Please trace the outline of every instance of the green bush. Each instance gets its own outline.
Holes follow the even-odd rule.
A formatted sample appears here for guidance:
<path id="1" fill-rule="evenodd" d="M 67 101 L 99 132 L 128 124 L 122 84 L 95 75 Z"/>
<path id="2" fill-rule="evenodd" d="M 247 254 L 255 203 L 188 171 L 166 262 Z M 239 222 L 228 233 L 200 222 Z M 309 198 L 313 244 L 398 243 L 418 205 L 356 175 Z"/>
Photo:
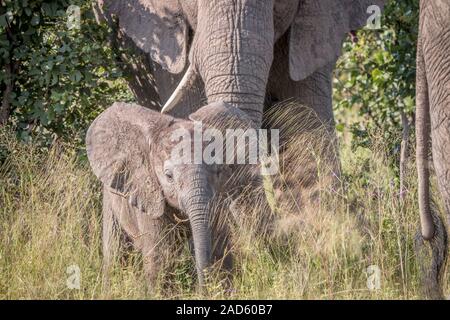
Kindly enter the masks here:
<path id="1" fill-rule="evenodd" d="M 415 94 L 416 51 L 419 5 L 419 0 L 406 0 L 404 1 L 389 1 L 385 9 L 382 21 L 382 29 L 377 31 L 365 29 L 358 32 L 359 42 L 355 44 L 348 42 L 344 44 L 344 54 L 337 66 L 335 85 L 335 108 L 338 114 L 348 115 L 348 109 L 358 114 L 357 120 L 347 126 L 353 134 L 355 146 L 366 146 L 371 143 L 370 138 L 370 132 L 384 132 L 384 138 L 391 143 L 390 149 L 393 154 L 397 154 L 401 138 L 402 123 L 401 118 L 401 111 L 407 116 L 411 123 L 414 118 Z M 345 127 L 341 116 L 341 122 L 338 126 L 339 130 L 343 131 Z"/>
<path id="2" fill-rule="evenodd" d="M 4 105 L 6 98 L 10 104 L 8 122 L 23 141 L 37 139 L 42 145 L 47 146 L 57 139 L 69 140 L 80 144 L 83 139 L 84 132 L 88 125 L 98 114 L 103 109 L 114 101 L 133 99 L 122 79 L 122 73 L 116 63 L 115 55 L 108 45 L 107 39 L 108 31 L 106 26 L 101 26 L 96 23 L 90 0 L 54 0 L 50 1 L 34 0 L 2 0 L 0 15 L 0 84 Z M 78 27 L 69 28 L 70 5 L 77 5 L 81 10 L 81 22 Z M 13 88 L 11 94 L 4 96 L 8 84 Z"/>

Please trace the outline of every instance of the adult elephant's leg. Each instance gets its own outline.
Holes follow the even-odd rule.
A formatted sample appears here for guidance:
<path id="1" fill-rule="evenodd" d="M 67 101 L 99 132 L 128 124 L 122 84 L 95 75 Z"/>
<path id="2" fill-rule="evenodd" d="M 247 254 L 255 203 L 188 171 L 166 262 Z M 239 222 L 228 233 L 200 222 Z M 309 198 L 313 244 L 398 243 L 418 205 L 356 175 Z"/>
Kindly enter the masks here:
<path id="1" fill-rule="evenodd" d="M 296 142 L 305 145 L 301 140 L 305 139 L 320 151 L 314 155 L 307 151 L 302 148 L 295 147 L 295 142 L 288 144 L 288 148 L 282 153 L 282 159 L 286 157 L 290 160 L 282 162 L 288 164 L 281 168 L 284 187 L 276 187 L 283 189 L 289 188 L 294 196 L 300 201 L 305 200 L 299 194 L 307 194 L 315 199 L 317 187 L 320 176 L 330 178 L 332 186 L 339 182 L 340 170 L 340 164 L 338 154 L 338 147 L 334 124 L 334 118 L 332 110 L 332 65 L 328 65 L 320 69 L 304 80 L 296 82 L 291 79 L 289 73 L 288 49 L 287 34 L 277 42 L 275 49 L 275 56 L 270 75 L 267 93 L 267 103 L 269 126 L 278 127 L 282 127 L 280 140 L 282 144 L 294 137 Z"/>
<path id="2" fill-rule="evenodd" d="M 426 77 L 428 81 L 430 124 L 433 162 L 441 198 L 445 209 L 448 223 L 450 220 L 450 58 L 449 54 L 450 46 L 450 16 L 449 11 L 444 10 L 448 15 L 440 21 L 437 18 L 437 25 L 430 23 L 424 24 L 423 29 L 423 57 L 425 65 Z M 430 241 L 433 252 L 433 259 L 429 274 L 429 279 L 436 279 L 435 286 L 437 289 L 432 291 L 427 288 L 428 292 L 427 296 L 433 298 L 439 298 L 443 297 L 443 292 L 441 288 L 442 278 L 445 267 L 446 258 L 448 254 L 448 233 L 438 214 L 434 213 L 435 234 Z M 443 10 L 438 4 L 432 9 L 437 10 Z M 430 16 L 429 20 L 435 19 Z M 436 4 L 430 4 L 431 7 Z M 450 5 L 446 7 L 450 9 Z"/>
<path id="3" fill-rule="evenodd" d="M 298 103 L 310 108 L 316 113 L 322 123 L 327 125 L 327 128 L 332 135 L 335 135 L 334 122 L 334 116 L 332 110 L 332 77 L 333 65 L 331 64 L 323 67 L 304 80 L 296 82 L 291 79 L 289 73 L 289 53 L 288 34 L 285 34 L 276 44 L 274 50 L 274 61 L 271 69 L 267 91 L 270 105 L 265 107 L 269 107 L 279 102 L 294 98 Z"/>
<path id="4" fill-rule="evenodd" d="M 221 271 L 225 272 L 230 275 L 233 267 L 233 261 L 231 251 L 230 240 L 230 236 L 228 228 L 226 225 L 227 221 L 219 217 L 215 218 L 213 229 L 213 233 L 212 254 L 213 264 L 215 264 L 219 267 Z M 227 277 L 228 283 L 225 284 L 228 286 L 232 283 L 229 282 L 230 278 Z"/>
<path id="5" fill-rule="evenodd" d="M 439 52 L 430 52 L 429 59 L 435 61 L 435 65 L 427 67 L 431 82 L 429 90 L 430 94 L 430 102 L 432 146 L 432 151 L 435 169 L 439 188 L 446 211 L 448 222 L 450 226 L 450 57 L 448 53 L 450 49 L 450 32 L 448 32 L 445 39 L 432 48 Z"/>
<path id="6" fill-rule="evenodd" d="M 450 225 L 450 146 L 450 119 L 447 114 L 447 121 L 445 121 L 441 124 L 439 129 L 436 129 L 433 134 L 435 143 L 433 143 L 433 155 L 435 163 L 435 167 L 440 193 L 441 191 L 442 199 L 446 212 L 447 220 L 447 224 Z M 447 109 L 450 109 L 450 105 L 448 105 Z"/>
<path id="7" fill-rule="evenodd" d="M 431 104 L 430 109 L 432 149 L 433 162 L 441 198 L 448 221 L 450 224 L 450 96 L 447 88 L 450 84 L 450 75 L 442 77 L 437 83 L 432 83 L 429 88 L 430 96 L 431 101 L 437 102 L 435 105 Z M 439 299 L 444 298 L 444 292 L 442 288 L 442 283 L 448 252 L 448 229 L 447 231 L 438 211 L 433 209 L 434 205 L 431 205 L 430 211 L 432 219 L 433 234 L 431 239 L 427 239 L 430 244 L 431 252 L 431 264 L 427 264 L 427 256 L 417 254 L 421 262 L 423 287 L 425 297 L 432 299 Z M 439 200 L 439 194 L 435 197 Z M 437 79 L 432 76 L 430 79 Z"/>
<path id="8" fill-rule="evenodd" d="M 438 299 L 443 298 L 442 279 L 448 250 L 446 231 L 435 205 L 431 203 L 430 190 L 429 149 L 431 132 L 432 150 L 434 165 L 442 197 L 448 213 L 449 200 L 450 166 L 449 162 L 450 122 L 450 97 L 448 91 L 450 76 L 445 70 L 449 71 L 450 61 L 447 53 L 450 48 L 450 38 L 442 25 L 435 25 L 440 23 L 438 18 L 440 14 L 429 15 L 434 4 L 430 2 L 421 2 L 421 9 L 417 56 L 417 83 L 416 87 L 417 95 L 416 121 L 417 155 L 417 164 L 419 183 L 419 204 L 421 223 L 421 231 L 416 237 L 415 249 L 421 277 L 423 295 L 430 299 Z M 448 19 L 444 19 L 445 23 L 448 24 Z M 446 12 L 440 8 L 440 12 Z"/>

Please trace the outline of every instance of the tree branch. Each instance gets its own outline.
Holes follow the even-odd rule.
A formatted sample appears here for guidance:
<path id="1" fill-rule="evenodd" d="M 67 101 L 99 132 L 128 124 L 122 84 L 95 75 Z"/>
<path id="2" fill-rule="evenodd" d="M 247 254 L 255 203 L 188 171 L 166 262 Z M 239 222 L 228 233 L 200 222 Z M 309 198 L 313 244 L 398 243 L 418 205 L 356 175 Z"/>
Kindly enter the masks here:
<path id="1" fill-rule="evenodd" d="M 408 158 L 409 138 L 410 124 L 406 115 L 403 110 L 400 110 L 402 123 L 402 138 L 400 156 L 400 199 L 403 200 L 406 194 L 405 181 L 405 176 L 407 165 Z"/>

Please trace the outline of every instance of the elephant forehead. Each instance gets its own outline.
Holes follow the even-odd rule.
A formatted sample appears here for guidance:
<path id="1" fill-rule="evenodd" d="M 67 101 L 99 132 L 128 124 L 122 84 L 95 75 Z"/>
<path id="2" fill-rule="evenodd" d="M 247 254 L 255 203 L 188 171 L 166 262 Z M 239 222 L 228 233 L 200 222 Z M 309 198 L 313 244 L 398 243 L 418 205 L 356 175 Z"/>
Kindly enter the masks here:
<path id="1" fill-rule="evenodd" d="M 274 25 L 276 33 L 276 38 L 280 37 L 289 27 L 297 10 L 298 6 L 300 0 L 276 0 L 274 3 Z M 180 2 L 183 12 L 192 28 L 196 31 L 197 25 L 197 12 L 198 0 L 184 0 Z"/>
<path id="2" fill-rule="evenodd" d="M 170 150 L 182 141 L 189 139 L 189 141 L 193 140 L 195 136 L 194 133 L 195 132 L 194 123 L 187 121 L 183 121 L 181 122 L 177 122 L 173 124 L 166 130 L 159 132 L 159 139 L 155 142 L 162 146 L 164 150 Z"/>
<path id="3" fill-rule="evenodd" d="M 227 131 L 220 130 L 213 126 L 207 125 L 199 121 L 178 124 L 173 126 L 167 133 L 162 133 L 162 135 L 157 142 L 159 146 L 159 155 L 163 158 L 168 159 L 173 156 L 177 157 L 181 154 L 191 153 L 191 162 L 196 157 L 203 154 L 203 152 L 214 150 L 216 152 L 221 152 L 218 150 L 224 150 L 227 143 Z M 231 132 L 239 138 L 241 133 L 240 131 L 236 133 Z M 231 141 L 234 141 L 234 135 Z M 226 129 L 230 131 L 234 129 Z"/>

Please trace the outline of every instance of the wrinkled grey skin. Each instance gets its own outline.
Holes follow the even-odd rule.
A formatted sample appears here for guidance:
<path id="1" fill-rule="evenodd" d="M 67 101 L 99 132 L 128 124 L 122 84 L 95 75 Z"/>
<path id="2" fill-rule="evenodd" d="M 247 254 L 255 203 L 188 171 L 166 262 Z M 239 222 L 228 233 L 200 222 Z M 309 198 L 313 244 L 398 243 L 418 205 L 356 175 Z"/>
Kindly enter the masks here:
<path id="1" fill-rule="evenodd" d="M 331 103 L 331 72 L 340 53 L 342 42 L 349 31 L 358 29 L 365 25 L 370 15 L 366 9 L 371 5 L 383 6 L 383 0 L 182 0 L 98 0 L 98 16 L 111 21 L 114 16 L 118 21 L 117 37 L 121 46 L 129 47 L 134 42 L 142 58 L 138 63 L 134 57 L 129 63 L 134 76 L 130 84 L 139 101 L 159 100 L 152 105 L 156 110 L 165 103 L 177 85 L 188 65 L 192 65 L 199 75 L 188 94 L 179 102 L 180 106 L 174 114 L 180 117 L 185 117 L 207 102 L 224 101 L 245 111 L 259 128 L 261 124 L 263 111 L 277 102 L 290 98 L 296 98 L 298 102 L 313 109 L 325 123 L 334 124 Z M 152 81 L 156 84 L 157 92 L 146 86 Z"/>
<path id="2" fill-rule="evenodd" d="M 178 119 L 140 106 L 121 103 L 115 103 L 98 117 L 89 128 L 86 140 L 88 157 L 94 173 L 102 182 L 104 187 L 103 204 L 103 247 L 106 271 L 110 263 L 115 221 L 133 241 L 135 247 L 143 253 L 145 269 L 151 285 L 158 273 L 162 234 L 165 224 L 174 219 L 173 212 L 178 212 L 177 216 L 188 219 L 192 233 L 199 284 L 204 285 L 204 270 L 210 266 L 213 258 L 219 259 L 223 257 L 226 244 L 218 244 L 213 252 L 212 241 L 223 242 L 225 237 L 220 230 L 213 230 L 211 223 L 210 207 L 214 194 L 222 192 L 230 175 L 229 167 L 225 165 L 185 164 L 173 164 L 172 150 L 179 141 L 173 141 L 172 134 L 175 130 L 182 128 L 193 131 L 195 121 Z M 210 126 L 221 129 L 220 124 L 225 123 L 232 128 L 250 128 L 251 122 L 242 111 L 222 103 L 215 103 L 202 108 L 190 116 L 190 119 L 203 122 L 204 130 Z"/>
<path id="3" fill-rule="evenodd" d="M 120 57 L 132 74 L 129 84 L 140 104 L 158 111 L 165 104 L 189 67 L 195 70 L 196 77 L 189 82 L 189 88 L 170 115 L 180 118 L 186 118 L 206 103 L 225 102 L 249 117 L 256 128 L 262 127 L 263 112 L 279 102 L 294 97 L 297 102 L 314 110 L 324 123 L 330 124 L 330 130 L 334 135 L 334 121 L 331 102 L 332 92 L 331 72 L 340 53 L 342 43 L 349 31 L 358 29 L 365 25 L 370 15 L 366 9 L 372 4 L 383 7 L 384 0 L 154 0 L 98 0 L 96 8 L 99 17 L 116 26 L 111 43 L 122 48 L 132 48 L 131 52 Z M 204 251 L 197 261 L 200 270 L 207 264 L 210 248 L 204 245 Z M 210 192 L 206 184 L 202 189 L 205 194 Z M 205 207 L 194 211 L 205 211 Z M 200 254 L 197 245 L 196 254 Z"/>
<path id="4" fill-rule="evenodd" d="M 450 0 L 427 1 L 423 0 L 420 3 L 420 22 L 417 61 L 417 82 L 416 86 L 417 94 L 416 126 L 417 148 L 417 166 L 419 181 L 419 201 L 421 224 L 421 239 L 418 239 L 419 260 L 426 259 L 423 255 L 424 239 L 431 244 L 431 267 L 422 267 L 425 296 L 434 299 L 443 297 L 440 281 L 445 264 L 447 252 L 447 236 L 445 228 L 431 200 L 430 194 L 429 147 L 431 142 L 434 168 L 437 176 L 438 185 L 448 220 L 450 223 L 450 53 Z"/>

